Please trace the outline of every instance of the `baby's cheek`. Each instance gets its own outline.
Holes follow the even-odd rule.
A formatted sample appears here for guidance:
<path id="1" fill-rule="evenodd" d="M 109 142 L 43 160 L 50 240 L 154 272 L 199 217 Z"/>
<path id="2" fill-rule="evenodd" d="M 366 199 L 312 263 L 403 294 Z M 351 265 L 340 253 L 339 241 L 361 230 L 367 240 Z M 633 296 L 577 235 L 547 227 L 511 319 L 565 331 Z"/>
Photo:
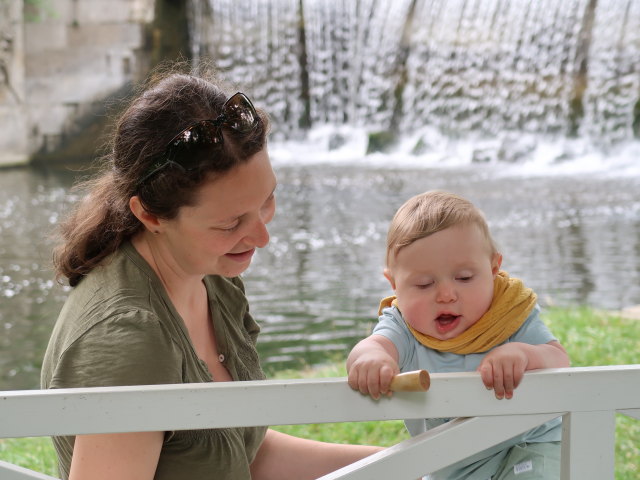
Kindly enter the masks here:
<path id="1" fill-rule="evenodd" d="M 414 306 L 409 306 L 406 312 L 407 313 L 403 312 L 403 316 L 405 320 L 411 327 L 420 332 L 424 334 L 429 334 L 427 326 L 428 322 L 425 313 L 421 308 Z"/>

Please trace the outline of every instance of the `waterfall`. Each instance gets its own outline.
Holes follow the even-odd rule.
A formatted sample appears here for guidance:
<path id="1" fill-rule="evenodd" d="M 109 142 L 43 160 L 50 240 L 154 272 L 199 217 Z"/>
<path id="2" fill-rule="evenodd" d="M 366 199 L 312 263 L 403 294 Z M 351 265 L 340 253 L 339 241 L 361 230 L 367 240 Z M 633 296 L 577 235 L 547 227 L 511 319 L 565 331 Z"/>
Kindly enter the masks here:
<path id="1" fill-rule="evenodd" d="M 371 132 L 385 131 L 407 135 L 428 127 L 449 138 L 526 134 L 556 138 L 583 138 L 605 147 L 640 137 L 640 2 L 629 0 L 362 0 L 191 0 L 191 39 L 194 58 L 211 58 L 228 81 L 241 85 L 272 115 L 275 139 L 303 138 L 310 128 L 350 125 Z"/>
<path id="2" fill-rule="evenodd" d="M 640 116 L 640 2 L 632 0 L 602 2 L 595 19 L 594 34 L 590 53 L 587 86 L 585 93 L 585 112 L 584 121 L 581 127 L 581 133 L 585 136 L 599 137 L 615 141 L 625 140 L 634 136 L 640 138 L 640 129 L 638 123 Z"/>

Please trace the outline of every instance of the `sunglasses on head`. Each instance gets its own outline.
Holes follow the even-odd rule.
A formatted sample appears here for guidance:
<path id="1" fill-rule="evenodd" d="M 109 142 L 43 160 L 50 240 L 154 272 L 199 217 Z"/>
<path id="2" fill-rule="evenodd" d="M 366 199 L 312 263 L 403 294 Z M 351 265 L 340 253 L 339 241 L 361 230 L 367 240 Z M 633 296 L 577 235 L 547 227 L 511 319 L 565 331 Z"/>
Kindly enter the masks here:
<path id="1" fill-rule="evenodd" d="M 176 135 L 167 145 L 163 153 L 149 168 L 138 183 L 138 187 L 154 175 L 168 166 L 175 166 L 185 171 L 190 171 L 198 167 L 198 150 L 203 146 L 221 146 L 223 142 L 222 128 L 227 128 L 242 134 L 250 133 L 257 125 L 259 117 L 252 103 L 244 93 L 237 92 L 224 103 L 221 114 L 215 120 L 204 120 L 196 123 L 186 128 Z"/>

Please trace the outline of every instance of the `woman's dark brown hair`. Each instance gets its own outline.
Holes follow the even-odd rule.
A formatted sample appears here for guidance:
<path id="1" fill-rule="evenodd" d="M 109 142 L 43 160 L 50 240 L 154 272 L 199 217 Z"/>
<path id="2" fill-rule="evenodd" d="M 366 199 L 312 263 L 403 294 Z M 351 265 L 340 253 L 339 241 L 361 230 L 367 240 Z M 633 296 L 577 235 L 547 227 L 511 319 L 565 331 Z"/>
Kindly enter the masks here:
<path id="1" fill-rule="evenodd" d="M 141 230 L 143 226 L 130 210 L 129 199 L 136 194 L 147 211 L 163 219 L 174 219 L 180 208 L 193 204 L 198 187 L 205 180 L 226 172 L 265 148 L 269 124 L 266 114 L 258 109 L 259 122 L 250 134 L 240 135 L 229 129 L 222 130 L 225 141 L 213 151 L 209 150 L 196 169 L 189 171 L 169 166 L 143 182 L 139 183 L 155 159 L 162 155 L 169 141 L 182 130 L 202 120 L 217 118 L 225 102 L 234 91 L 225 91 L 217 80 L 191 74 L 171 73 L 153 77 L 117 121 L 109 152 L 105 157 L 105 168 L 98 176 L 77 186 L 86 193 L 59 229 L 61 240 L 54 252 L 54 267 L 57 278 L 66 277 L 71 286 L 77 285 L 83 277 L 119 248 L 122 243 Z"/>

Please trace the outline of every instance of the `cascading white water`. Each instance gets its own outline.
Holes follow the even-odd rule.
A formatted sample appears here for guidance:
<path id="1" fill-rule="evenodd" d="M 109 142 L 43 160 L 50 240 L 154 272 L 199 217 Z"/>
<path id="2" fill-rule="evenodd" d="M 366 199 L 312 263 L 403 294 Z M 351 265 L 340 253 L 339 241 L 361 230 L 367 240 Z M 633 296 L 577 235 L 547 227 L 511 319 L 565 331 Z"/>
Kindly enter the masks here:
<path id="1" fill-rule="evenodd" d="M 191 5 L 191 28 L 192 50 L 196 59 L 206 57 L 214 59 L 216 65 L 230 82 L 249 88 L 252 96 L 260 105 L 265 107 L 273 119 L 276 130 L 284 132 L 295 132 L 299 130 L 298 123 L 304 114 L 304 105 L 302 101 L 301 70 L 298 48 L 299 42 L 298 26 L 299 18 L 297 0 L 281 0 L 274 2 L 223 0 L 192 0 Z"/>
<path id="2" fill-rule="evenodd" d="M 434 0 L 422 2 L 414 17 L 426 20 L 415 22 L 412 37 L 412 48 L 408 60 L 408 81 L 404 96 L 406 127 L 427 121 L 445 131 L 454 134 L 473 132 L 496 133 L 508 130 L 566 133 L 569 101 L 572 92 L 577 35 L 576 10 L 583 11 L 585 1 L 538 0 L 534 2 L 516 2 L 497 0 Z"/>
<path id="3" fill-rule="evenodd" d="M 640 92 L 640 2 L 627 0 L 534 0 L 516 2 L 506 0 L 191 0 L 193 53 L 195 57 L 210 57 L 230 81 L 247 87 L 256 101 L 271 113 L 276 138 L 301 138 L 310 127 L 347 125 L 373 131 L 390 130 L 411 134 L 428 125 L 448 137 L 503 135 L 508 132 L 557 137 L 581 137 L 603 146 L 630 139 L 639 134 L 637 121 Z"/>
<path id="4" fill-rule="evenodd" d="M 601 4 L 595 19 L 594 33 L 590 51 L 587 87 L 584 100 L 585 114 L 580 132 L 583 137 L 605 138 L 612 142 L 624 140 L 633 137 L 634 121 L 638 122 L 640 115 L 639 107 L 640 85 L 640 2 L 633 0 L 611 0 Z M 636 136 L 640 134 L 636 128 Z"/>
<path id="5" fill-rule="evenodd" d="M 311 119 L 314 124 L 339 124 L 346 123 L 357 126 L 366 126 L 372 130 L 385 128 L 389 125 L 394 101 L 393 93 L 397 80 L 396 62 L 402 30 L 410 1 L 404 0 L 392 2 L 375 0 L 330 2 L 308 0 L 303 2 L 311 102 Z"/>
<path id="6" fill-rule="evenodd" d="M 409 1 L 381 2 L 375 0 L 351 1 L 278 0 L 271 2 L 258 1 L 216 0 L 192 0 L 192 47 L 196 57 L 210 56 L 229 80 L 249 87 L 253 96 L 266 108 L 273 119 L 275 133 L 294 137 L 309 125 L 334 124 L 368 125 L 373 129 L 382 129 L 388 125 L 391 113 L 389 106 L 393 100 L 393 90 L 397 81 L 393 71 L 395 56 Z"/>

